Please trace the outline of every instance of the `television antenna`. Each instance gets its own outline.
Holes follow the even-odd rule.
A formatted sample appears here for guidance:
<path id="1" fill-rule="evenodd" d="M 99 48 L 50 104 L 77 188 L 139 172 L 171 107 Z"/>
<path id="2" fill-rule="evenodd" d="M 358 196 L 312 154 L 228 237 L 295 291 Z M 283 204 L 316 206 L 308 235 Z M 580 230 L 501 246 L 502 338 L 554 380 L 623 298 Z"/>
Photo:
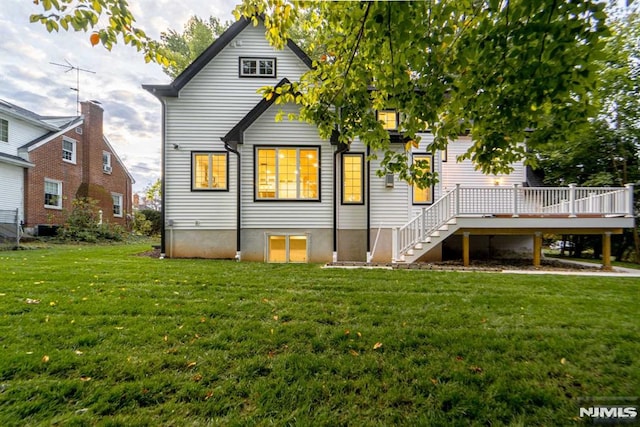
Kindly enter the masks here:
<path id="1" fill-rule="evenodd" d="M 73 65 L 67 60 L 65 59 L 66 64 L 62 64 L 50 62 L 50 64 L 61 67 L 66 68 L 65 73 L 76 70 L 76 87 L 71 87 L 70 89 L 76 92 L 76 115 L 80 115 L 80 83 L 79 76 L 81 71 L 87 73 L 96 74 L 96 72 L 91 70 L 81 68 L 77 66 Z"/>

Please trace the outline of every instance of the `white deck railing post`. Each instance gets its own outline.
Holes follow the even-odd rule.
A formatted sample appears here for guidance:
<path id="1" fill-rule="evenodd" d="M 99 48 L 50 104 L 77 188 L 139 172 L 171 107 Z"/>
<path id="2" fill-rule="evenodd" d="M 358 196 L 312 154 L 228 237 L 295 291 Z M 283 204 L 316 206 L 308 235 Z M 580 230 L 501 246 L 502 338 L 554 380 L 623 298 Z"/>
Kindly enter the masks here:
<path id="1" fill-rule="evenodd" d="M 398 243 L 399 245 L 398 236 L 398 231 L 399 233 L 398 227 L 393 227 L 392 230 L 392 263 L 396 263 L 398 260 L 399 252 Z"/>
<path id="2" fill-rule="evenodd" d="M 627 184 L 625 185 L 626 197 L 626 213 L 625 217 L 634 217 L 634 206 L 633 202 L 634 192 L 634 184 Z"/>
<path id="3" fill-rule="evenodd" d="M 519 183 L 518 185 L 517 183 L 513 185 L 513 212 L 512 217 L 516 218 L 519 217 L 518 210 L 518 191 Z"/>
<path id="4" fill-rule="evenodd" d="M 421 214 L 422 220 L 421 218 L 422 223 L 421 225 L 420 240 L 424 240 L 426 237 L 426 207 L 422 207 L 421 210 Z"/>
<path id="5" fill-rule="evenodd" d="M 576 183 L 569 184 L 569 217 L 577 217 L 576 212 L 576 185 Z"/>
<path id="6" fill-rule="evenodd" d="M 455 193 L 455 215 L 458 216 L 460 215 L 460 184 L 456 184 Z"/>

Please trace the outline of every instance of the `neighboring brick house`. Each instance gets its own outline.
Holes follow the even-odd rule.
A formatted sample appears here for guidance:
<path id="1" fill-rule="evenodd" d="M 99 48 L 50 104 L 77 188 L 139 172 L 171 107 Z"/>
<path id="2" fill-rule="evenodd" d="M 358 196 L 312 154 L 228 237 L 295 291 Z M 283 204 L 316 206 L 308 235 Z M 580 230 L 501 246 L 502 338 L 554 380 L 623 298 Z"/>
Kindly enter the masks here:
<path id="1" fill-rule="evenodd" d="M 7 123 L 9 136 L 13 134 L 18 142 L 16 156 L 31 164 L 24 168 L 23 222 L 26 230 L 36 232 L 41 225 L 60 225 L 71 210 L 73 200 L 77 197 L 88 197 L 98 200 L 99 207 L 103 212 L 103 221 L 127 226 L 128 215 L 132 210 L 132 185 L 134 180 L 103 133 L 103 109 L 94 102 L 82 102 L 82 116 L 76 117 L 43 117 L 4 101 L 4 110 L 8 117 Z"/>

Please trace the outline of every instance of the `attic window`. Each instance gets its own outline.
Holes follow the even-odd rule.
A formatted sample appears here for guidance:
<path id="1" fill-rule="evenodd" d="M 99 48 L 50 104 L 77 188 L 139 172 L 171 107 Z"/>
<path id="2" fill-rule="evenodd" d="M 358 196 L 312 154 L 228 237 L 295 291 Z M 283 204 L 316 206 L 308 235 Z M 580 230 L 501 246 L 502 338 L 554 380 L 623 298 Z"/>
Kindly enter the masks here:
<path id="1" fill-rule="evenodd" d="M 240 77 L 276 77 L 276 58 L 240 58 L 240 67 L 239 71 Z"/>

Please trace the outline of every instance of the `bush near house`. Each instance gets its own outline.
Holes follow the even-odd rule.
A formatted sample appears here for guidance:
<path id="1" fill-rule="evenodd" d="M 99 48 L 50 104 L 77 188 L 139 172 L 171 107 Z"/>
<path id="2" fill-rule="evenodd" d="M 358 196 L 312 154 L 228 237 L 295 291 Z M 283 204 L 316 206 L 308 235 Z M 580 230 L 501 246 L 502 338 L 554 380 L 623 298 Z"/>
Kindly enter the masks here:
<path id="1" fill-rule="evenodd" d="M 126 230 L 122 227 L 116 224 L 105 223 L 100 221 L 99 209 L 97 200 L 89 198 L 75 198 L 72 203 L 72 210 L 67 217 L 65 222 L 62 227 L 58 229 L 57 237 L 64 241 L 77 241 L 90 243 L 94 243 L 102 241 L 119 241 L 123 240 L 126 234 Z"/>

